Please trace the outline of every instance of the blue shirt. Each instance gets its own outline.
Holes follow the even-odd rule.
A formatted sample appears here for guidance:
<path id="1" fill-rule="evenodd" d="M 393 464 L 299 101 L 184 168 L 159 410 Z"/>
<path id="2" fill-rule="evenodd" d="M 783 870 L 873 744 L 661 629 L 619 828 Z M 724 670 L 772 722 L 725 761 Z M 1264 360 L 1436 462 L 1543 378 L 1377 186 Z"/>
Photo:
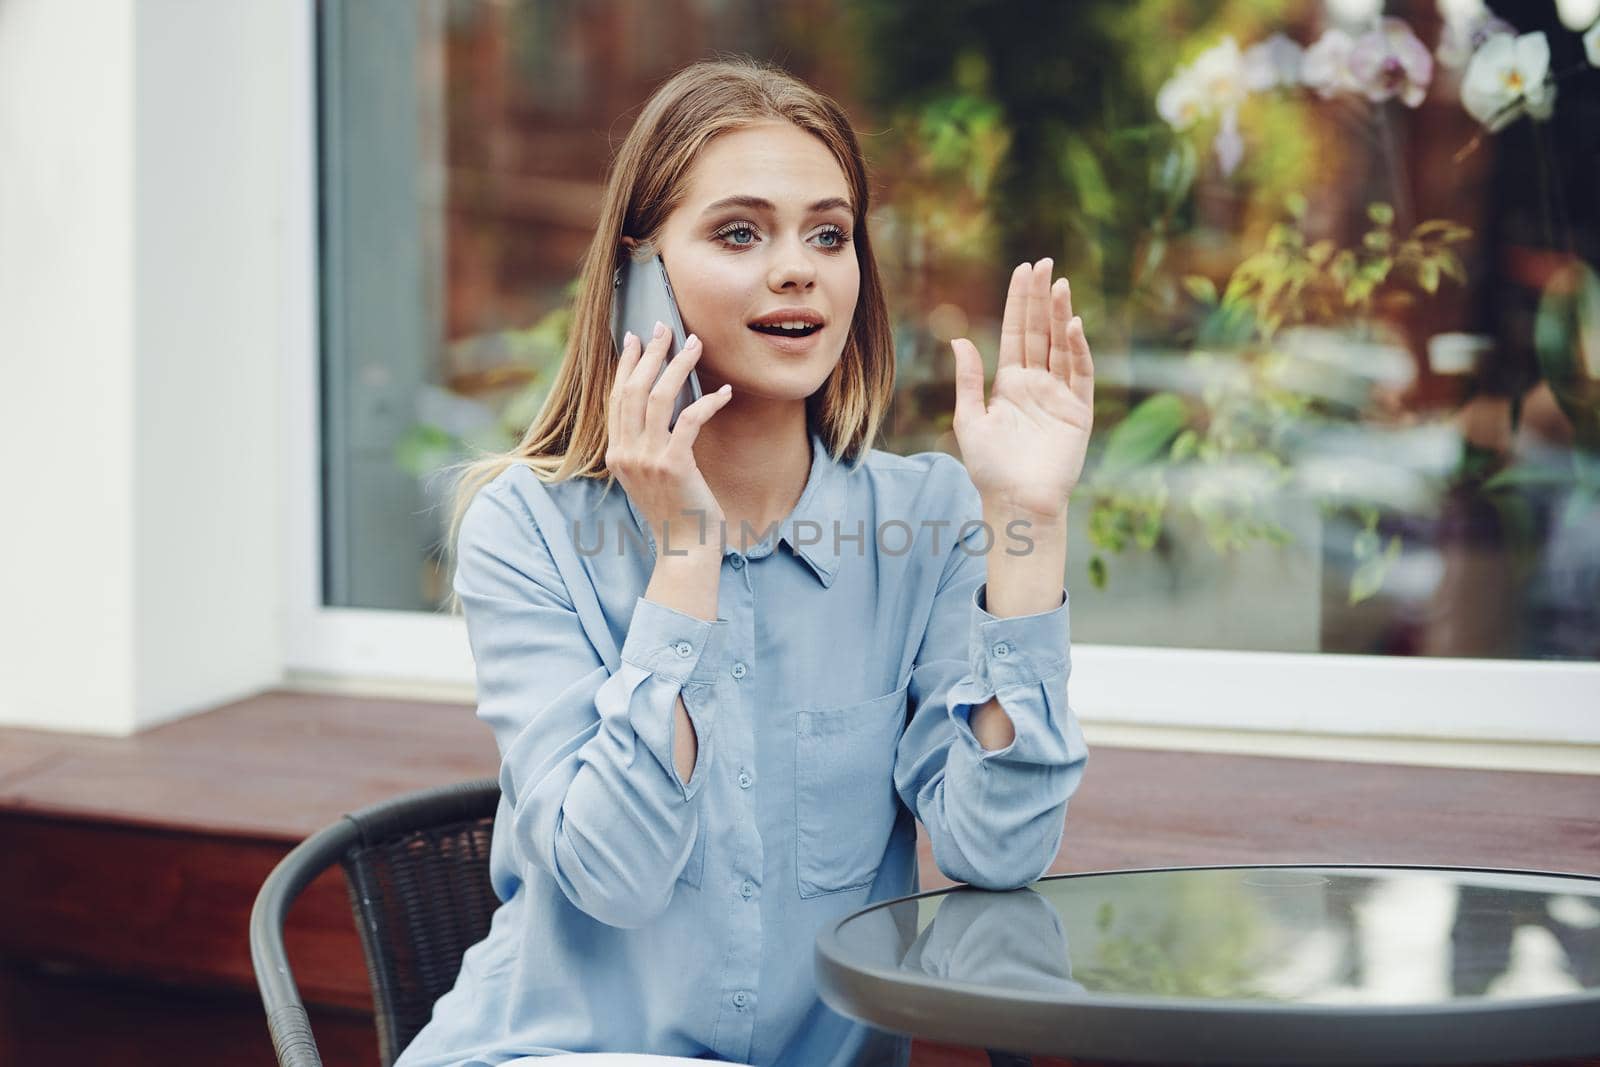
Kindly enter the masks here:
<path id="1" fill-rule="evenodd" d="M 814 430 L 808 483 L 790 516 L 746 551 L 729 529 L 713 622 L 643 599 L 658 550 L 650 528 L 620 487 L 580 478 L 544 487 L 527 467 L 514 465 L 478 492 L 461 521 L 456 578 L 478 675 L 478 715 L 494 732 L 502 759 L 490 874 L 500 900 L 489 936 L 466 953 L 458 980 L 395 1067 L 475 1067 L 548 1052 L 630 1051 L 794 1067 L 907 1062 L 910 1043 L 848 1021 L 819 1000 L 813 974 L 814 937 L 824 924 L 870 903 L 918 891 L 915 818 L 924 825 L 939 869 L 952 879 L 992 890 L 1022 886 L 1043 875 L 1059 851 L 1067 804 L 1086 767 L 1087 749 L 1066 693 L 1070 665 L 1067 590 L 1053 611 L 1002 619 L 985 610 L 986 551 L 1023 551 L 1026 535 L 984 527 L 979 496 L 961 462 L 941 452 L 897 455 L 873 449 L 854 468 L 832 458 Z M 969 714 L 997 694 L 1017 737 L 1005 749 L 984 750 L 969 727 Z M 674 709 L 680 690 L 699 743 L 691 777 L 681 781 L 673 762 Z M 553 500 L 566 529 L 547 534 Z"/>

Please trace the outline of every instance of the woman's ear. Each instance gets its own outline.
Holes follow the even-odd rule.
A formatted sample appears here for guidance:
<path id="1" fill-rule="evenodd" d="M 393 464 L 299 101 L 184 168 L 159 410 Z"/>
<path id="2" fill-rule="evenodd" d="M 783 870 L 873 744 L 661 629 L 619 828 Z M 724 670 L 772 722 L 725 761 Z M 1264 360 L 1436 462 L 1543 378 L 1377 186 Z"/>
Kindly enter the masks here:
<path id="1" fill-rule="evenodd" d="M 625 235 L 620 238 L 621 245 L 630 250 L 637 248 L 638 242 L 634 237 Z"/>

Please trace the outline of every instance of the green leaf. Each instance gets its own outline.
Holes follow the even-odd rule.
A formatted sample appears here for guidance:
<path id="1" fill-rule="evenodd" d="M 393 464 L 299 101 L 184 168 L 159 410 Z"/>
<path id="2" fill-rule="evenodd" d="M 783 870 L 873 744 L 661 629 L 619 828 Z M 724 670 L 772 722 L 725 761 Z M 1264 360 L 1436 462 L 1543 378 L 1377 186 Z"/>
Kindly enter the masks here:
<path id="1" fill-rule="evenodd" d="M 1370 598 L 1380 590 L 1389 569 L 1400 554 L 1402 540 L 1397 536 L 1392 536 L 1384 553 L 1368 560 L 1360 565 L 1352 575 L 1349 593 L 1349 603 L 1353 605 Z"/>
<path id="2" fill-rule="evenodd" d="M 1388 226 L 1392 224 L 1394 219 L 1394 211 L 1391 205 L 1385 202 L 1374 202 L 1368 205 L 1367 214 L 1370 219 L 1381 226 Z"/>
<path id="3" fill-rule="evenodd" d="M 461 442 L 456 436 L 433 424 L 419 423 L 410 427 L 394 445 L 394 459 L 399 468 L 416 477 L 424 476 L 446 465 L 454 459 Z"/>
<path id="4" fill-rule="evenodd" d="M 1158 393 L 1141 402 L 1110 432 L 1097 476 L 1115 478 L 1155 460 L 1183 428 L 1187 420 L 1187 410 L 1181 397 L 1171 393 Z"/>
<path id="5" fill-rule="evenodd" d="M 1575 444 L 1580 452 L 1600 452 L 1600 385 L 1591 369 L 1600 353 L 1600 273 L 1583 261 L 1575 261 L 1555 271 L 1544 285 L 1534 322 L 1534 347 L 1541 375 L 1572 428 Z"/>
<path id="6" fill-rule="evenodd" d="M 1197 156 L 1193 145 L 1188 140 L 1179 140 L 1161 162 L 1158 169 L 1157 187 L 1164 195 L 1164 204 L 1167 211 L 1176 211 L 1187 199 L 1197 168 Z"/>
<path id="7" fill-rule="evenodd" d="M 1359 531 L 1353 541 L 1353 553 L 1355 559 L 1362 560 L 1369 559 L 1376 555 L 1380 546 L 1380 538 L 1374 529 L 1369 528 Z"/>
<path id="8" fill-rule="evenodd" d="M 1354 252 L 1348 249 L 1342 249 L 1334 257 L 1329 268 L 1330 274 L 1334 281 L 1342 285 L 1349 281 L 1354 275 L 1358 263 Z"/>
<path id="9" fill-rule="evenodd" d="M 1080 138 L 1073 138 L 1064 145 L 1060 162 L 1061 172 L 1076 192 L 1079 205 L 1084 214 L 1097 220 L 1109 222 L 1115 218 L 1117 202 L 1098 159 L 1088 144 Z"/>
<path id="10" fill-rule="evenodd" d="M 1162 514 L 1160 510 L 1152 510 L 1141 513 L 1135 520 L 1135 541 L 1139 548 L 1147 551 L 1153 548 L 1159 538 L 1162 527 Z"/>
<path id="11" fill-rule="evenodd" d="M 1418 269 L 1418 281 L 1422 288 L 1429 294 L 1437 293 L 1440 277 L 1440 269 L 1438 264 L 1430 259 L 1420 262 Z"/>
<path id="12" fill-rule="evenodd" d="M 1176 437 L 1171 447 L 1169 455 L 1172 462 L 1179 463 L 1191 458 L 1195 455 L 1199 439 L 1195 429 L 1186 429 Z"/>
<path id="13" fill-rule="evenodd" d="M 1450 220 L 1436 219 L 1422 222 L 1413 229 L 1412 234 L 1418 239 L 1435 239 L 1447 242 L 1458 242 L 1471 237 L 1472 229 Z"/>
<path id="14" fill-rule="evenodd" d="M 1103 557 L 1097 554 L 1090 558 L 1088 565 L 1089 576 L 1092 584 L 1096 589 L 1105 589 L 1108 583 L 1107 567 Z"/>
<path id="15" fill-rule="evenodd" d="M 1308 201 L 1306 196 L 1299 192 L 1291 192 L 1285 198 L 1285 205 L 1290 216 L 1298 221 L 1302 219 L 1308 210 Z"/>
<path id="16" fill-rule="evenodd" d="M 1219 299 L 1216 287 L 1213 281 L 1207 277 L 1196 275 L 1190 275 L 1183 278 L 1182 285 L 1196 300 L 1208 305 L 1216 305 Z"/>
<path id="17" fill-rule="evenodd" d="M 1493 492 L 1522 487 L 1539 486 L 1565 486 L 1575 481 L 1573 472 L 1557 468 L 1523 465 L 1508 468 L 1487 479 L 1482 485 L 1485 491 Z"/>

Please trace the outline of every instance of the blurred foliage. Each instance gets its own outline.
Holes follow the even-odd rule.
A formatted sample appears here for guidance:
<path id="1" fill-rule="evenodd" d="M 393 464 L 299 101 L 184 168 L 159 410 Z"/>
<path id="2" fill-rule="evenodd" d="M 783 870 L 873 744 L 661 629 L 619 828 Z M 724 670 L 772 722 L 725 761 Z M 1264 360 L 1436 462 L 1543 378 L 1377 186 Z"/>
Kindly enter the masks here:
<path id="1" fill-rule="evenodd" d="M 1359 332 L 1364 319 L 1397 311 L 1466 273 L 1457 251 L 1467 229 L 1439 219 L 1396 234 L 1392 207 L 1372 203 L 1369 229 L 1352 248 L 1305 237 L 1306 191 L 1316 187 L 1332 124 L 1349 123 L 1343 112 L 1319 119 L 1303 101 L 1253 94 L 1240 119 L 1251 140 L 1245 163 L 1229 176 L 1154 113 L 1155 92 L 1175 67 L 1225 31 L 1248 41 L 1289 25 L 1298 6 L 1285 0 L 1088 2 L 1070 5 L 933 0 L 913 7 L 888 0 L 869 0 L 851 9 L 867 51 L 881 60 L 864 69 L 866 101 L 890 126 L 868 149 L 895 180 L 893 218 L 902 251 L 903 299 L 923 311 L 921 274 L 1055 255 L 1057 271 L 1074 279 L 1074 303 L 1099 351 L 1114 353 L 1188 334 L 1196 350 L 1188 357 L 1207 379 L 1199 404 L 1170 392 L 1142 398 L 1102 388 L 1098 418 L 1111 425 L 1090 464 L 1091 581 L 1103 588 L 1110 578 L 1105 553 L 1156 548 L 1176 498 L 1166 474 L 1176 465 L 1213 469 L 1180 499 L 1219 554 L 1260 542 L 1287 545 L 1292 536 L 1269 512 L 1293 474 L 1285 439 L 1296 421 L 1314 417 L 1313 400 L 1287 387 L 1289 356 L 1271 347 L 1280 328 L 1315 323 Z M 1369 553 L 1376 517 L 1359 507 L 1352 600 L 1373 594 L 1399 543 Z M 1233 266 L 1222 290 L 1191 267 L 1213 268 L 1252 239 L 1261 250 Z M 1289 203 L 1289 221 L 1272 218 L 1267 205 Z"/>
<path id="2" fill-rule="evenodd" d="M 1095 925 L 1099 938 L 1090 964 L 1075 969 L 1075 977 L 1088 989 L 1103 993 L 1238 999 L 1266 999 L 1257 982 L 1259 962 L 1268 934 L 1251 900 L 1243 894 L 1218 894 L 1206 878 L 1185 882 L 1171 881 L 1159 888 L 1168 899 L 1151 908 L 1137 895 L 1119 910 L 1119 902 L 1103 900 L 1096 910 Z"/>
<path id="3" fill-rule="evenodd" d="M 1268 230 L 1265 248 L 1247 258 L 1234 269 L 1219 301 L 1209 278 L 1192 276 L 1183 280 L 1188 291 L 1213 311 L 1202 331 L 1202 340 L 1271 341 L 1284 325 L 1331 324 L 1370 318 L 1379 309 L 1399 311 L 1415 302 L 1415 289 L 1432 296 L 1445 276 L 1465 286 L 1467 275 L 1455 248 L 1471 238 L 1471 229 L 1445 219 L 1421 222 L 1403 239 L 1393 233 L 1394 211 L 1388 203 L 1374 202 L 1366 209 L 1373 224 L 1356 247 L 1340 248 L 1328 238 L 1308 243 L 1299 226 L 1279 221 Z M 1306 209 L 1305 197 L 1297 194 L 1288 199 L 1288 209 L 1295 223 L 1302 222 Z"/>
<path id="4" fill-rule="evenodd" d="M 954 300 L 971 313 L 997 319 L 1007 265 L 1048 255 L 1073 282 L 1074 304 L 1097 351 L 1111 357 L 1181 344 L 1193 394 L 1100 386 L 1098 424 L 1083 489 L 1090 499 L 1091 580 L 1102 589 L 1110 580 L 1109 553 L 1158 550 L 1177 508 L 1193 517 L 1216 553 L 1292 542 L 1275 509 L 1296 483 L 1294 443 L 1320 422 L 1366 418 L 1362 410 L 1336 410 L 1308 391 L 1287 333 L 1312 326 L 1359 343 L 1468 276 L 1461 252 L 1472 231 L 1442 217 L 1416 223 L 1365 188 L 1341 187 L 1351 157 L 1397 158 L 1390 121 L 1363 100 L 1318 101 L 1305 94 L 1250 93 L 1241 106 L 1242 164 L 1225 174 L 1210 150 L 1217 119 L 1177 133 L 1155 113 L 1155 98 L 1165 79 L 1227 33 L 1246 44 L 1282 31 L 1309 40 L 1323 23 L 1319 7 L 1294 0 L 922 0 L 861 0 L 839 4 L 837 28 L 850 52 L 830 68 L 857 79 L 847 92 L 872 119 L 856 122 L 864 150 L 887 189 L 872 219 L 903 365 L 936 351 L 934 365 L 901 382 L 895 433 L 912 436 L 949 430 L 949 366 L 934 306 Z M 1594 342 L 1598 284 L 1587 266 L 1556 278 L 1543 297 L 1535 329 L 1539 366 L 1577 435 L 1571 470 L 1519 466 L 1492 477 L 1486 456 L 1474 483 L 1507 501 L 1534 484 L 1572 488 L 1569 517 L 1600 498 L 1600 399 Z M 496 335 L 509 363 L 529 375 L 482 433 L 485 448 L 508 449 L 533 421 L 566 345 L 565 303 L 529 329 Z M 1343 510 L 1353 522 L 1351 603 L 1373 597 L 1403 545 L 1381 536 L 1382 509 L 1375 501 L 1320 501 L 1324 516 Z M 827 54 L 802 9 L 775 9 L 772 58 L 801 70 Z M 422 425 L 400 447 L 401 462 L 420 473 L 456 456 L 469 442 L 439 427 Z M 992 276 L 989 307 L 967 297 Z"/>
<path id="5" fill-rule="evenodd" d="M 1311 325 L 1346 329 L 1358 335 L 1380 307 L 1401 308 L 1437 291 L 1443 277 L 1465 283 L 1465 271 L 1455 249 L 1471 236 L 1469 229 L 1441 219 L 1422 222 L 1403 238 L 1395 236 L 1393 208 L 1379 201 L 1368 206 L 1369 228 L 1351 248 L 1326 239 L 1308 242 L 1302 228 L 1307 203 L 1295 193 L 1286 198 L 1287 219 L 1269 227 L 1264 248 L 1239 262 L 1220 289 L 1207 276 L 1185 276 L 1183 286 L 1200 313 L 1195 347 L 1185 358 L 1202 373 L 1201 403 L 1194 404 L 1174 392 L 1159 392 L 1146 398 L 1109 432 L 1100 461 L 1085 485 L 1091 501 L 1090 538 L 1101 553 L 1156 547 L 1171 498 L 1167 477 L 1175 470 L 1199 475 L 1183 499 L 1215 552 L 1237 551 L 1259 541 L 1280 546 L 1292 543 L 1292 534 L 1272 517 L 1273 505 L 1294 480 L 1291 434 L 1313 420 L 1328 418 L 1314 398 L 1293 387 L 1293 356 L 1275 345 L 1283 327 Z M 1351 547 L 1356 564 L 1347 593 L 1352 604 L 1374 596 L 1402 547 L 1398 537 L 1380 546 L 1376 506 L 1319 501 L 1324 515 L 1348 506 L 1362 523 Z M 1109 566 L 1099 552 L 1090 561 L 1090 579 L 1101 589 L 1109 583 Z"/>
<path id="6" fill-rule="evenodd" d="M 1565 493 L 1565 503 L 1558 520 L 1563 526 L 1579 524 L 1600 505 L 1600 275 L 1588 264 L 1575 259 L 1553 275 L 1541 295 L 1534 326 L 1535 347 L 1543 377 L 1573 430 L 1574 440 L 1568 461 L 1556 465 L 1527 462 L 1506 468 L 1485 480 L 1483 486 L 1501 508 L 1515 507 L 1524 491 Z"/>
<path id="7" fill-rule="evenodd" d="M 485 421 L 469 430 L 455 431 L 427 421 L 417 421 L 395 445 L 395 461 L 400 468 L 421 479 L 474 452 L 506 452 L 521 439 L 543 406 L 568 344 L 577 285 L 576 277 L 563 288 L 561 301 L 529 328 L 473 337 L 473 345 L 493 348 L 497 365 L 493 373 L 485 376 L 484 386 L 492 392 L 508 394 L 486 407 Z"/>

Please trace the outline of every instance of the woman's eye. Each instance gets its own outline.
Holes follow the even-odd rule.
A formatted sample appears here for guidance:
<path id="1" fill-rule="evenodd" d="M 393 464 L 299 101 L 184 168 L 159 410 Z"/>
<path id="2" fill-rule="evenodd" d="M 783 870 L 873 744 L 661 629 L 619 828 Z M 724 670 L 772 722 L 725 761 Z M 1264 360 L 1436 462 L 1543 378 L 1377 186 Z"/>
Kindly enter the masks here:
<path id="1" fill-rule="evenodd" d="M 733 247 L 752 247 L 757 233 L 752 225 L 745 224 L 736 224 L 718 231 L 714 236 L 724 243 Z M 831 226 L 813 236 L 820 242 L 819 247 L 827 251 L 836 251 L 849 242 L 850 238 L 844 231 L 836 227 Z"/>

